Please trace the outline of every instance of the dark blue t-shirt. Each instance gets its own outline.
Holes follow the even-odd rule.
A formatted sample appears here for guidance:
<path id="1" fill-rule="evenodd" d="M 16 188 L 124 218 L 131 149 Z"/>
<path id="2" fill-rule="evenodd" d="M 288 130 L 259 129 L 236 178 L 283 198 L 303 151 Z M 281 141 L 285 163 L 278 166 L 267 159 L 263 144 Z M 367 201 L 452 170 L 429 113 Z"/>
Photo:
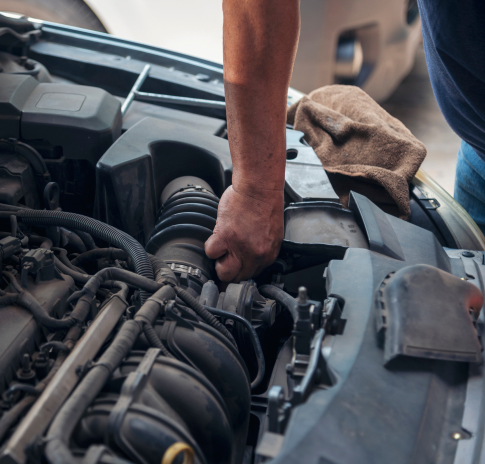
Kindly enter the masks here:
<path id="1" fill-rule="evenodd" d="M 485 0 L 418 0 L 423 30 L 423 36 L 426 58 L 433 90 L 441 110 L 451 128 L 466 142 L 470 144 L 485 161 Z"/>

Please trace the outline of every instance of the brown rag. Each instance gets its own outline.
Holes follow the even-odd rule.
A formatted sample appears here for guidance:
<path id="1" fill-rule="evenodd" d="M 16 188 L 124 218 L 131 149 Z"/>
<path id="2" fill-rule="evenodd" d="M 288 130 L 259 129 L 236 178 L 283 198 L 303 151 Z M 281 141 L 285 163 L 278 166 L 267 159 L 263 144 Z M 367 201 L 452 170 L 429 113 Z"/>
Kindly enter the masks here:
<path id="1" fill-rule="evenodd" d="M 346 85 L 329 85 L 313 91 L 288 109 L 288 123 L 305 134 L 305 140 L 312 146 L 322 163 L 338 196 L 344 206 L 348 206 L 350 189 L 363 194 L 387 212 L 406 219 L 410 216 L 409 195 L 409 184 L 426 156 L 426 148 L 400 121 L 390 115 L 360 88 Z"/>

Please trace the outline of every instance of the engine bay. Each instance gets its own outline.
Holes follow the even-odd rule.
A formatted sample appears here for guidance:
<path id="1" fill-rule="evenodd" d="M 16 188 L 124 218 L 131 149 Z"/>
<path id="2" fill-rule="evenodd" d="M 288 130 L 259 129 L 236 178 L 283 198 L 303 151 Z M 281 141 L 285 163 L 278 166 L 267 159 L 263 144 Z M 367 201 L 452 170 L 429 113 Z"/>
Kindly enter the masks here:
<path id="1" fill-rule="evenodd" d="M 52 24 L 36 27 L 22 19 L 0 38 L 0 258 L 2 281 L 0 289 L 0 463 L 82 463 L 203 464 L 427 462 L 454 463 L 462 441 L 473 436 L 466 427 L 469 368 L 482 362 L 484 256 L 480 241 L 444 221 L 429 186 L 417 181 L 410 186 L 412 217 L 407 223 L 384 212 L 363 195 L 351 191 L 349 208 L 342 207 L 318 158 L 301 133 L 288 128 L 285 200 L 285 238 L 277 261 L 254 280 L 224 285 L 217 279 L 213 262 L 204 254 L 204 244 L 215 228 L 219 198 L 231 184 L 232 166 L 223 111 L 217 107 L 137 101 L 121 109 L 143 66 L 142 56 L 152 64 L 146 90 L 189 98 L 223 101 L 221 69 L 151 49 L 100 34 Z"/>

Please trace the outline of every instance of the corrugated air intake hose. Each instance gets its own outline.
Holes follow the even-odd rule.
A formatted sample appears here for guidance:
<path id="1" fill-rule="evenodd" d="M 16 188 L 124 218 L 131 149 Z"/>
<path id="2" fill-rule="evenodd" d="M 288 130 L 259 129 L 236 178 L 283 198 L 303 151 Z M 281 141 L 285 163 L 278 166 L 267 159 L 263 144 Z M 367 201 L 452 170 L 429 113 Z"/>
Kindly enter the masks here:
<path id="1" fill-rule="evenodd" d="M 15 213 L 26 225 L 45 226 L 56 226 L 79 230 L 105 241 L 122 249 L 131 257 L 135 267 L 136 273 L 149 279 L 154 281 L 154 275 L 151 263 L 146 252 L 139 242 L 129 235 L 113 227 L 94 219 L 77 214 L 61 211 L 33 210 L 22 209 Z M 146 301 L 150 294 L 141 290 L 141 299 L 142 303 Z"/>

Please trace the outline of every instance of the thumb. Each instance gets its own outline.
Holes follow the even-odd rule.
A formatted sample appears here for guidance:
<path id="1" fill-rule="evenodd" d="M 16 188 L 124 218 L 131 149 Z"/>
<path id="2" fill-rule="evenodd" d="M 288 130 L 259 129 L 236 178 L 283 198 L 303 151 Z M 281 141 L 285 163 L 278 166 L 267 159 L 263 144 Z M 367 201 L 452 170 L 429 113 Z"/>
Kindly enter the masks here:
<path id="1" fill-rule="evenodd" d="M 205 243 L 205 252 L 207 256 L 211 259 L 218 259 L 224 255 L 228 252 L 228 248 L 224 239 L 222 239 L 218 234 L 212 234 L 209 238 Z"/>

